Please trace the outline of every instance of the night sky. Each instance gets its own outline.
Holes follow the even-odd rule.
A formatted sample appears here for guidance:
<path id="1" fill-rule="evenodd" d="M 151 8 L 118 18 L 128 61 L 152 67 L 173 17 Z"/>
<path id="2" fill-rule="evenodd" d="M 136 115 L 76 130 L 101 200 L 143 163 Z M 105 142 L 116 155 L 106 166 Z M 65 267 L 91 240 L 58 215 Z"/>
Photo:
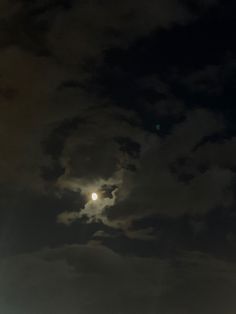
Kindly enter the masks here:
<path id="1" fill-rule="evenodd" d="M 0 314 L 236 314 L 236 39 L 236 1 L 222 0 L 0 0 L 0 293 Z"/>

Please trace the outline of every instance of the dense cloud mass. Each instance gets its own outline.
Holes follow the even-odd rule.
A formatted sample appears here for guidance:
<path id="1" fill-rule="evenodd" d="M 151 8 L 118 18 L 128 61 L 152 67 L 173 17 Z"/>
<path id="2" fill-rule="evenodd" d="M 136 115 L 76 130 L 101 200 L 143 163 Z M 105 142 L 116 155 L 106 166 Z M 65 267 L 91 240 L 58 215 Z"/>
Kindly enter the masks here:
<path id="1" fill-rule="evenodd" d="M 3 279 L 0 286 L 1 296 L 3 293 L 5 298 L 1 298 L 1 307 L 4 313 L 66 313 L 98 313 L 167 313 L 172 310 L 178 313 L 213 313 L 220 314 L 226 307 L 229 314 L 234 313 L 234 290 L 236 286 L 235 276 L 231 276 L 235 271 L 235 265 L 227 262 L 215 260 L 209 256 L 198 253 L 184 254 L 182 258 L 177 258 L 174 264 L 168 261 L 155 258 L 122 257 L 103 247 L 90 245 L 84 246 L 74 245 L 52 250 L 46 249 L 37 253 L 19 255 L 1 261 L 1 275 Z"/>
<path id="2" fill-rule="evenodd" d="M 14 1 L 0 0 L 0 187 L 0 313 L 7 314 L 100 314 L 212 314 L 235 313 L 235 276 L 236 222 L 235 205 L 236 137 L 235 116 L 236 48 L 233 32 L 235 25 L 235 5 L 233 1 L 207 0 L 110 1 L 106 0 L 76 1 L 72 0 Z M 92 199 L 91 194 L 96 193 L 97 200 Z"/>

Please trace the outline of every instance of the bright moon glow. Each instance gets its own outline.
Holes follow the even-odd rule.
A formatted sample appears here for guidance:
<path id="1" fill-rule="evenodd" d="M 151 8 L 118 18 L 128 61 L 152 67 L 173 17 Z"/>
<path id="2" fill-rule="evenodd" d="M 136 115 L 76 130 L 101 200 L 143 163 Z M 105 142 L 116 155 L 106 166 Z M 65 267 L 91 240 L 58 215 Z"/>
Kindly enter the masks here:
<path id="1" fill-rule="evenodd" d="M 99 198 L 98 197 L 97 193 L 92 193 L 92 195 L 91 196 L 93 201 L 95 201 Z"/>

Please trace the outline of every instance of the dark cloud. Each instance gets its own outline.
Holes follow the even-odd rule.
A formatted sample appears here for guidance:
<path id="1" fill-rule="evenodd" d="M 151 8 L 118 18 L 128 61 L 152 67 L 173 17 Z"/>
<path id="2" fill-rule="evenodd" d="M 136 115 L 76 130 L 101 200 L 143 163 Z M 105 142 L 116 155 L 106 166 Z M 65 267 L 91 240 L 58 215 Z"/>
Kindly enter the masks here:
<path id="1" fill-rule="evenodd" d="M 1 304 L 6 314 L 12 311 L 16 313 L 28 313 L 36 311 L 47 313 L 55 312 L 60 313 L 67 311 L 72 314 L 81 311 L 84 313 L 102 313 L 106 312 L 123 313 L 142 313 L 147 309 L 154 312 L 156 308 L 156 299 L 160 293 L 161 287 L 161 281 L 168 266 L 158 260 L 144 260 L 137 258 L 124 258 L 103 247 L 83 246 L 75 245 L 73 246 L 68 246 L 55 250 L 46 250 L 30 255 L 20 255 L 1 261 L 1 271 L 2 284 L 0 290 Z M 155 267 L 155 275 L 150 271 L 150 267 Z M 145 285 L 146 289 L 142 289 Z"/>
<path id="2" fill-rule="evenodd" d="M 132 188 L 130 183 L 124 184 L 123 189 L 126 190 L 130 189 L 130 194 L 128 198 L 120 201 L 118 196 L 117 205 L 108 212 L 108 216 L 119 218 L 119 215 L 125 219 L 129 216 L 138 215 L 144 216 L 151 213 L 160 213 L 172 215 L 180 215 L 184 213 L 203 213 L 217 206 L 226 206 L 233 202 L 233 191 L 230 192 L 232 181 L 234 176 L 229 167 L 223 167 L 223 163 L 217 163 L 217 158 L 222 160 L 229 157 L 219 156 L 210 162 L 206 163 L 206 170 L 202 172 L 200 165 L 207 160 L 207 156 L 200 158 L 198 154 L 192 154 L 192 149 L 199 140 L 208 133 L 212 133 L 212 130 L 221 129 L 221 118 L 207 112 L 201 111 L 190 112 L 189 117 L 181 124 L 175 128 L 172 134 L 161 140 L 156 138 L 152 144 L 150 150 L 146 150 L 141 159 L 141 167 L 134 178 L 134 184 Z M 231 146 L 230 141 L 226 145 Z M 232 157 L 232 161 L 234 164 L 234 158 Z"/>
<path id="3" fill-rule="evenodd" d="M 233 292 L 235 288 L 235 279 L 232 275 L 235 271 L 235 265 L 200 253 L 182 254 L 172 264 L 167 260 L 161 260 L 153 258 L 122 257 L 101 246 L 85 246 L 73 245 L 54 250 L 47 249 L 30 255 L 26 254 L 11 257 L 1 261 L 1 282 L 0 289 L 1 305 L 5 313 L 31 313 L 35 311 L 42 313 L 63 313 L 67 311 L 72 314 L 81 311 L 86 314 L 91 313 L 141 313 L 187 313 L 221 313 L 226 307 L 229 314 L 234 313 L 235 301 Z"/>
<path id="4" fill-rule="evenodd" d="M 46 192 L 36 191 L 32 189 L 19 189 L 7 188 L 1 187 L 0 202 L 1 229 L 0 238 L 1 256 L 23 252 L 27 252 L 46 247 L 57 247 L 64 243 L 65 244 L 77 242 L 78 243 L 86 243 L 91 237 L 96 230 L 102 227 L 99 225 L 93 224 L 86 226 L 82 220 L 78 221 L 69 229 L 65 226 L 56 223 L 56 218 L 58 214 L 66 210 L 70 211 L 75 208 L 84 206 L 85 199 L 78 193 L 66 191 L 62 194 L 57 194 L 54 189 L 50 189 Z"/>
<path id="5" fill-rule="evenodd" d="M 101 186 L 101 190 L 99 192 L 103 195 L 101 196 L 107 198 L 111 198 L 113 197 L 112 192 L 117 189 L 117 186 L 115 185 L 109 185 L 105 184 Z"/>
<path id="6" fill-rule="evenodd" d="M 233 314 L 235 306 L 233 293 L 235 289 L 235 176 L 236 172 L 235 155 L 235 42 L 233 37 L 235 4 L 231 1 L 202 0 L 116 1 L 99 0 L 83 1 L 46 0 L 42 1 L 3 1 L 0 5 L 0 100 L 1 104 L 0 127 L 0 307 L 3 314 L 62 313 L 183 314 L 196 313 Z M 97 193 L 98 199 L 93 201 L 91 193 Z"/>
<path id="7" fill-rule="evenodd" d="M 234 267 L 234 264 L 228 265 L 221 261 L 207 257 L 198 253 L 194 255 L 190 256 L 185 260 L 184 258 L 182 266 L 177 266 L 175 270 L 178 272 L 176 283 L 175 281 L 174 289 L 171 289 L 162 295 L 160 308 L 160 312 L 187 313 L 221 313 L 227 309 L 228 313 L 233 313 L 234 304 L 232 291 L 234 290 L 234 283 L 230 280 L 229 270 L 231 266 Z M 227 273 L 226 268 L 229 272 Z"/>
<path id="8" fill-rule="evenodd" d="M 43 177 L 47 180 L 54 180 L 64 174 L 65 169 L 60 162 L 60 158 L 62 155 L 65 143 L 67 139 L 73 132 L 73 131 L 77 129 L 79 123 L 84 123 L 78 117 L 74 117 L 74 118 L 61 122 L 60 126 L 56 127 L 49 136 L 48 139 L 44 140 L 43 145 L 45 153 L 49 155 L 52 159 L 52 167 L 43 167 Z"/>
<path id="9" fill-rule="evenodd" d="M 119 137 L 114 140 L 120 145 L 120 148 L 121 152 L 126 153 L 131 157 L 137 159 L 135 158 L 139 158 L 140 152 L 140 144 L 131 140 L 128 138 L 123 137 Z"/>

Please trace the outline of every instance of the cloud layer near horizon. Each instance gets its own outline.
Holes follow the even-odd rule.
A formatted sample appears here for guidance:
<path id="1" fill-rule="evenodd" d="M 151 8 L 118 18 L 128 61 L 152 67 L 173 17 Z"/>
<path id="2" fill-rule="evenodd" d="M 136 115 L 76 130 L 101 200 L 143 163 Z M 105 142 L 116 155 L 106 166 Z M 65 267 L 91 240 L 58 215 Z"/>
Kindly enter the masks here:
<path id="1" fill-rule="evenodd" d="M 234 290 L 236 285 L 235 270 L 235 265 L 195 252 L 191 254 L 181 254 L 176 260 L 174 264 L 167 260 L 162 260 L 155 258 L 122 257 L 103 246 L 95 245 L 71 245 L 52 250 L 48 249 L 30 254 L 24 254 L 7 258 L 1 261 L 0 306 L 4 314 L 42 313 L 47 314 L 54 312 L 58 314 L 68 312 L 72 314 L 81 313 L 85 314 L 100 313 L 158 313 L 188 313 L 221 314 L 223 310 L 227 309 L 227 313 L 233 314 L 235 306 Z"/>

